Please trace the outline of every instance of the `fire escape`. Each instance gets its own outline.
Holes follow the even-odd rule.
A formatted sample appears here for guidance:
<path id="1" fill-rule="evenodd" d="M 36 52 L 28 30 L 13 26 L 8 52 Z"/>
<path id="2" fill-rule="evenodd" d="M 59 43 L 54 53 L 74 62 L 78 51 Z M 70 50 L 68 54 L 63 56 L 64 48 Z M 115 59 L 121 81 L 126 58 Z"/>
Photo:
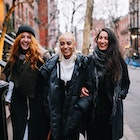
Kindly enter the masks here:
<path id="1" fill-rule="evenodd" d="M 9 55 L 9 52 L 10 48 L 13 44 L 15 36 L 15 33 L 13 32 L 12 31 L 10 35 L 6 34 L 5 36 L 4 43 L 3 58 L 4 62 L 5 60 L 6 62 Z M 0 38 L 1 36 L 2 31 L 0 29 Z"/>

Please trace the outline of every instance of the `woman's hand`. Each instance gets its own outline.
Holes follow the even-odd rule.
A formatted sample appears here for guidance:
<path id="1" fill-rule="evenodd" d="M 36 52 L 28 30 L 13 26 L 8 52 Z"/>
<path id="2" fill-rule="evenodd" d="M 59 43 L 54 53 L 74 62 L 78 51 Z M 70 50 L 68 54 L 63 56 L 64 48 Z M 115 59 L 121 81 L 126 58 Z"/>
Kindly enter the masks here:
<path id="1" fill-rule="evenodd" d="M 86 87 L 82 87 L 80 97 L 82 97 L 89 96 L 89 92 Z"/>

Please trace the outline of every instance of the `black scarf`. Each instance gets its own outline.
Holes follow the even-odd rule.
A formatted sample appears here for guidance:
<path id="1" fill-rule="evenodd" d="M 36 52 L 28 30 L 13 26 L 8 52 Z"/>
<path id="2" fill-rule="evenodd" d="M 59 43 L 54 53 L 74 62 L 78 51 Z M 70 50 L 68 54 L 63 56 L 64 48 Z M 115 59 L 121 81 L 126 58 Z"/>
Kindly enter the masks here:
<path id="1" fill-rule="evenodd" d="M 14 82 L 16 91 L 26 96 L 28 96 L 32 98 L 36 97 L 35 96 L 36 85 L 37 79 L 37 75 L 38 71 L 37 69 L 33 70 L 31 67 L 30 62 L 25 62 L 25 56 L 24 54 L 20 54 L 18 58 L 17 58 L 15 63 L 12 69 L 12 79 Z"/>
<path id="2" fill-rule="evenodd" d="M 93 54 L 95 65 L 97 69 L 98 76 L 103 76 L 106 72 L 107 71 L 106 68 L 106 51 L 102 51 L 98 49 L 100 48 L 96 47 L 95 52 L 94 50 Z"/>

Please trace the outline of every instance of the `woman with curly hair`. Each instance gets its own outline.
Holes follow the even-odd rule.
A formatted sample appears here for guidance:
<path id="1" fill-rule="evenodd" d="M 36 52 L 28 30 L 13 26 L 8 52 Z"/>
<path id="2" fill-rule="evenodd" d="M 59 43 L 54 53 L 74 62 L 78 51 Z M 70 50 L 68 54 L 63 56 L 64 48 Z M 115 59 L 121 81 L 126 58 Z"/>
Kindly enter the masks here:
<path id="1" fill-rule="evenodd" d="M 41 81 L 40 83 L 41 77 L 38 71 L 39 67 L 44 63 L 43 55 L 44 51 L 42 53 L 42 50 L 35 37 L 35 34 L 33 29 L 28 25 L 23 25 L 18 28 L 18 31 L 16 35 L 16 38 L 12 47 L 11 46 L 10 56 L 6 66 L 3 72 L 6 76 L 9 81 L 9 89 L 7 94 L 6 101 L 9 106 L 11 114 L 11 118 L 13 129 L 13 140 L 45 140 L 46 138 L 47 132 L 46 123 L 47 123 L 44 116 L 44 113 L 41 102 Z"/>

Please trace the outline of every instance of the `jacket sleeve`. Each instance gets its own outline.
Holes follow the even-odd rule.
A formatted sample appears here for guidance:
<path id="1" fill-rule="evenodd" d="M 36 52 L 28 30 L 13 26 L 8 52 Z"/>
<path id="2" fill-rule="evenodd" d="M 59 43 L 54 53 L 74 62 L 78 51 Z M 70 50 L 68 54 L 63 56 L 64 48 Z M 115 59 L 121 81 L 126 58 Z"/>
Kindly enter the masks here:
<path id="1" fill-rule="evenodd" d="M 75 108 L 76 108 L 81 111 L 84 112 L 86 112 L 89 108 L 92 101 L 92 95 L 90 95 L 86 97 L 80 97 L 79 101 L 78 102 L 75 106 Z"/>
<path id="2" fill-rule="evenodd" d="M 47 79 L 49 75 L 48 72 L 49 74 L 47 67 L 47 63 L 43 64 L 39 69 L 40 73 L 41 73 L 42 77 L 44 77 L 44 79 Z"/>
<path id="3" fill-rule="evenodd" d="M 79 109 L 83 112 L 86 112 L 89 108 L 93 100 L 93 89 L 92 76 L 90 75 L 92 71 L 91 70 L 91 66 L 92 66 L 90 62 L 91 62 L 91 57 L 85 57 L 83 63 L 83 70 L 81 75 L 84 75 L 83 79 L 80 81 L 82 81 L 82 85 L 81 88 L 84 87 L 86 87 L 89 91 L 89 96 L 84 97 L 80 97 L 77 104 L 74 106 Z"/>
<path id="4" fill-rule="evenodd" d="M 122 99 L 126 99 L 125 98 L 128 92 L 130 84 L 129 74 L 128 73 L 128 69 L 126 63 L 124 62 L 122 66 L 122 78 L 121 91 L 120 95 Z"/>
<path id="5" fill-rule="evenodd" d="M 14 83 L 15 82 L 10 81 L 8 87 L 8 89 L 5 100 L 7 104 L 8 103 L 11 103 L 11 98 L 13 93 Z"/>
<path id="6" fill-rule="evenodd" d="M 9 82 L 10 78 L 10 63 L 8 62 L 4 68 L 2 72 L 6 77 L 6 81 Z"/>
<path id="7" fill-rule="evenodd" d="M 49 118 L 50 114 L 49 113 L 48 97 L 48 80 L 44 78 L 41 74 L 40 72 L 39 77 L 39 84 L 40 84 L 39 88 L 40 86 L 39 91 L 41 94 L 41 100 L 45 113 L 48 118 Z"/>

